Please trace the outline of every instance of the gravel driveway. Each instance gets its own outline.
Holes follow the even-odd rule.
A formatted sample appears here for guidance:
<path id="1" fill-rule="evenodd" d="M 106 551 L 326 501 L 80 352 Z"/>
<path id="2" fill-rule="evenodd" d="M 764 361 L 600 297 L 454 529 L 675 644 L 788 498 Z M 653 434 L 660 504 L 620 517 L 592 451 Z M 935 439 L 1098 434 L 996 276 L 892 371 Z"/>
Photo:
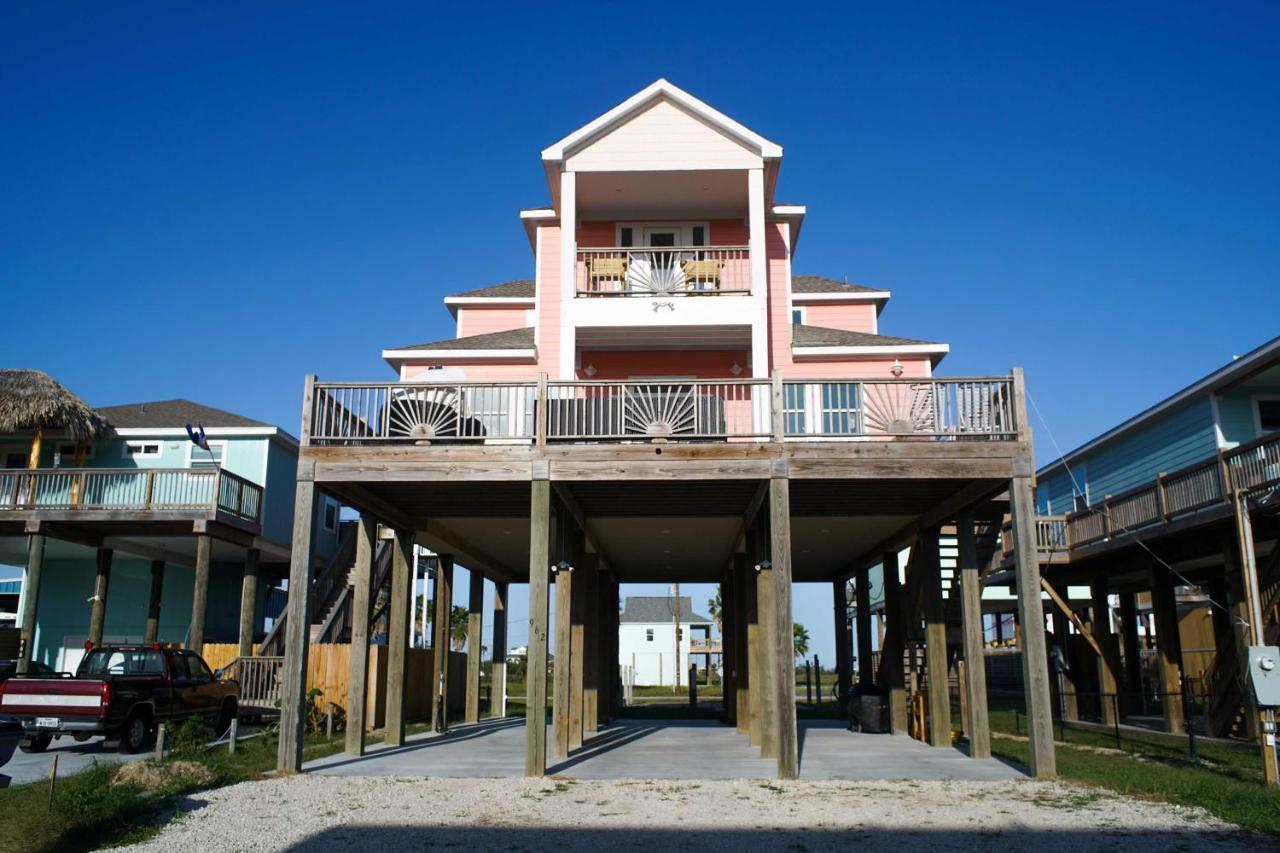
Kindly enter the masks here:
<path id="1" fill-rule="evenodd" d="M 193 797 L 182 814 L 151 843 L 126 849 L 141 851 L 416 850 L 454 848 L 464 853 L 485 850 L 607 851 L 611 850 L 766 851 L 812 851 L 866 849 L 986 850 L 1084 853 L 1097 850 L 1162 853 L 1173 850 L 1255 851 L 1268 845 L 1196 810 L 1134 800 L 1075 785 L 1026 781 L 982 782 L 689 781 L 370 778 L 303 776 L 237 785 Z"/>

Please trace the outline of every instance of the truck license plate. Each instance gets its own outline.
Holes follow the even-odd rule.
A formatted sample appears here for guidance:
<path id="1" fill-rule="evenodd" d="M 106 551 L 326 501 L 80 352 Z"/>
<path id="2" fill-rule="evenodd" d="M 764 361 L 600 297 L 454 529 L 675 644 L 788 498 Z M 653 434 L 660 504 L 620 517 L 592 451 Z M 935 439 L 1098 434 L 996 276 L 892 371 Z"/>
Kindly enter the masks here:
<path id="1" fill-rule="evenodd" d="M 40 729 L 59 729 L 61 724 L 59 718 L 45 717 L 36 717 L 36 727 Z"/>

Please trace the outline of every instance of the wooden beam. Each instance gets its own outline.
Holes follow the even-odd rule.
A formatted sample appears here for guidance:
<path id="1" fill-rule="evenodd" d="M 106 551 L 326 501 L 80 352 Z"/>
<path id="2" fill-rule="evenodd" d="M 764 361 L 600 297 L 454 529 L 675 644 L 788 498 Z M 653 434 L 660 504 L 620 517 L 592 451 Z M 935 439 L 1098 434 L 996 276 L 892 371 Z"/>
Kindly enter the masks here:
<path id="1" fill-rule="evenodd" d="M 240 604 L 238 639 L 238 654 L 243 657 L 252 656 L 257 610 L 260 550 L 251 548 L 245 553 Z"/>
<path id="2" fill-rule="evenodd" d="M 865 689 L 874 683 L 875 678 L 872 642 L 873 617 L 871 607 L 869 568 L 865 566 L 858 571 L 855 581 L 856 624 L 858 669 L 860 686 Z"/>
<path id="3" fill-rule="evenodd" d="M 484 597 L 484 576 L 476 569 L 469 572 L 466 703 L 464 721 L 468 723 L 477 723 L 480 718 L 480 694 Z"/>
<path id="4" fill-rule="evenodd" d="M 795 699 L 795 657 L 793 621 L 789 481 L 784 477 L 773 477 L 770 486 L 770 506 L 773 600 L 774 637 L 777 648 L 775 663 L 776 728 L 777 773 L 781 779 L 796 779 L 799 773 L 799 746 Z"/>
<path id="5" fill-rule="evenodd" d="M 762 622 L 760 610 L 760 588 L 759 573 L 756 568 L 762 558 L 757 527 L 753 524 L 745 544 L 746 563 L 744 569 L 745 604 L 747 619 L 746 633 L 748 656 L 748 727 L 749 743 L 753 746 L 761 747 L 763 743 L 764 699 L 766 688 L 764 669 L 765 654 L 764 649 L 765 639 L 762 635 Z"/>
<path id="6" fill-rule="evenodd" d="M 493 645 L 492 658 L 490 717 L 505 718 L 507 705 L 506 674 L 508 620 L 508 584 L 504 581 L 495 581 L 492 641 Z"/>
<path id="7" fill-rule="evenodd" d="M 354 565 L 351 573 L 352 597 L 351 632 L 349 662 L 347 713 L 345 737 L 345 751 L 347 755 L 360 756 L 365 753 L 366 707 L 368 703 L 369 669 L 369 640 L 374 556 L 376 552 L 377 523 L 372 517 L 361 513 L 358 522 Z"/>
<path id="8" fill-rule="evenodd" d="M 550 481 L 534 480 L 531 484 L 529 566 L 529 636 L 527 666 L 525 777 L 542 777 L 546 771 L 546 727 L 548 614 L 550 546 Z"/>
<path id="9" fill-rule="evenodd" d="M 1117 722 L 1118 698 L 1117 691 L 1119 664 L 1115 638 L 1111 629 L 1109 593 L 1106 575 L 1096 575 L 1091 584 L 1091 628 L 1098 645 L 1102 646 L 1097 663 L 1101 718 L 1103 725 L 1112 726 Z"/>
<path id="10" fill-rule="evenodd" d="M 882 648 L 879 686 L 887 695 L 890 731 L 894 734 L 906 734 L 908 725 L 905 670 L 903 664 L 906 639 L 906 611 L 900 575 L 900 554 L 897 549 L 882 554 L 884 600 L 887 625 Z"/>
<path id="11" fill-rule="evenodd" d="M 165 560 L 152 560 L 150 567 L 150 583 L 148 612 L 144 634 L 144 644 L 149 645 L 157 642 L 162 599 L 165 564 Z"/>
<path id="12" fill-rule="evenodd" d="M 454 554 L 440 554 L 437 559 L 434 599 L 432 665 L 431 683 L 429 687 L 431 699 L 431 726 L 434 731 L 441 733 L 448 731 L 448 703 L 449 659 L 452 635 L 452 623 Z"/>
<path id="13" fill-rule="evenodd" d="M 389 746 L 398 746 L 404 743 L 406 718 L 405 709 L 405 695 L 407 684 L 407 659 L 409 644 L 412 592 L 410 588 L 413 545 L 413 532 L 397 528 L 392 548 L 391 591 L 388 609 L 388 632 L 384 743 Z"/>
<path id="14" fill-rule="evenodd" d="M 1076 628 L 1097 655 L 1102 656 L 1103 652 L 1099 643 L 1087 626 L 1066 600 L 1062 597 L 1048 580 L 1041 575 L 1040 580 L 1040 586 L 1048 595 L 1058 609 Z"/>
<path id="15" fill-rule="evenodd" d="M 939 527 L 922 528 L 917 542 L 920 558 L 917 564 L 921 573 L 920 582 L 923 586 L 923 612 L 925 624 L 928 725 L 928 742 L 935 747 L 951 747 L 951 723 L 945 612 L 941 586 L 939 543 Z"/>
<path id="16" fill-rule="evenodd" d="M 197 654 L 202 654 L 203 647 L 208 598 L 212 541 L 208 534 L 196 534 L 196 561 L 193 588 L 193 597 L 192 612 L 186 647 Z"/>
<path id="17" fill-rule="evenodd" d="M 111 549 L 99 548 L 96 553 L 96 567 L 88 634 L 88 642 L 96 647 L 102 644 L 113 554 Z"/>
<path id="18" fill-rule="evenodd" d="M 344 503 L 357 509 L 363 514 L 369 514 L 391 527 L 401 530 L 416 530 L 420 527 L 419 520 L 409 517 L 398 508 L 357 483 L 343 483 L 339 484 L 326 481 L 325 489 L 341 499 Z"/>
<path id="19" fill-rule="evenodd" d="M 1010 483 L 1012 525 L 1017 583 L 1018 618 L 1021 629 L 1022 666 L 1028 725 L 1030 768 L 1036 779 L 1051 779 L 1056 777 L 1056 757 L 1054 752 L 1048 670 L 1039 566 L 1035 535 L 1035 517 L 1031 477 L 1014 477 Z"/>
<path id="20" fill-rule="evenodd" d="M 421 544 L 438 553 L 449 553 L 454 555 L 456 563 L 460 563 L 469 569 L 473 568 L 481 572 L 510 581 L 520 577 L 513 568 L 487 552 L 487 550 L 457 533 L 444 527 L 438 519 L 429 519 L 418 528 L 422 535 Z"/>
<path id="21" fill-rule="evenodd" d="M 23 606 L 19 630 L 19 655 L 16 671 L 21 674 L 27 672 L 34 653 L 34 633 L 37 616 L 37 606 L 41 586 L 46 540 L 44 534 L 29 534 L 27 562 L 24 578 Z"/>
<path id="22" fill-rule="evenodd" d="M 584 554 L 581 559 L 582 567 L 583 595 L 582 628 L 584 653 L 582 679 L 582 715 L 584 736 L 597 733 L 600 720 L 599 700 L 601 692 L 600 685 L 600 674 L 603 670 L 602 652 L 604 647 L 601 629 L 602 616 L 599 562 L 600 555 L 596 553 Z"/>
<path id="23" fill-rule="evenodd" d="M 555 760 L 568 758 L 571 740 L 570 728 L 571 724 L 572 658 L 572 599 L 573 573 L 571 569 L 562 567 L 557 570 L 555 576 L 555 652 L 553 670 L 552 723 L 553 739 L 551 755 Z"/>
<path id="24" fill-rule="evenodd" d="M 309 644 L 309 618 L 312 590 L 311 573 L 315 488 L 308 466 L 299 461 L 294 508 L 292 549 L 285 630 L 285 656 L 280 715 L 277 769 L 283 773 L 295 773 L 301 771 L 303 742 L 305 732 L 306 678 Z M 310 399 L 310 380 L 304 398 L 304 413 Z"/>
<path id="25" fill-rule="evenodd" d="M 982 586 L 981 569 L 978 560 L 973 517 L 971 513 L 962 513 L 957 522 L 963 645 L 963 656 L 966 666 L 961 690 L 965 699 L 966 719 L 965 733 L 969 741 L 969 755 L 975 759 L 987 759 L 991 757 L 989 716 L 986 683 L 986 673 L 984 648 L 985 636 L 981 603 Z"/>
<path id="26" fill-rule="evenodd" d="M 571 557 L 574 566 L 571 587 L 570 632 L 570 687 L 569 710 L 569 749 L 573 750 L 582 747 L 585 727 L 585 661 L 586 651 L 585 620 L 587 581 L 586 576 L 588 572 L 583 557 L 583 540 L 576 533 L 571 538 L 575 546 Z"/>
<path id="27" fill-rule="evenodd" d="M 1186 722 L 1181 694 L 1182 666 L 1181 646 L 1173 577 L 1164 564 L 1152 563 L 1150 574 L 1152 611 L 1156 621 L 1157 657 L 1164 725 L 1165 732 L 1178 733 L 1184 731 Z"/>

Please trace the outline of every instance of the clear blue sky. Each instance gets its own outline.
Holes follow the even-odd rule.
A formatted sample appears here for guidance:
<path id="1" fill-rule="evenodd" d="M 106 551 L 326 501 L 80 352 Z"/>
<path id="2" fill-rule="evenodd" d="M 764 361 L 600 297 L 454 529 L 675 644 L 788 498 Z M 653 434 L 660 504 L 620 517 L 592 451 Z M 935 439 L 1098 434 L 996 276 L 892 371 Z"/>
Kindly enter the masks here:
<path id="1" fill-rule="evenodd" d="M 96 405 L 183 396 L 297 429 L 303 373 L 335 379 L 391 379 L 379 348 L 451 335 L 444 294 L 532 273 L 532 259 L 515 211 L 548 200 L 538 150 L 662 75 L 785 147 L 778 197 L 810 209 L 794 268 L 892 289 L 882 331 L 951 343 L 942 373 L 993 373 L 1024 365 L 1034 397 L 1065 450 L 1280 331 L 1280 115 L 1280 5 L 1167 3 L 1065 4 L 1052 11 L 1015 4 L 910 3 L 910 9 L 735 4 L 670 7 L 657 19 L 590 3 L 578 11 L 476 4 L 5 4 L 0 13 L 0 282 L 9 310 L 0 364 L 44 368 Z M 810 626 L 818 653 L 831 660 L 829 592 L 798 594 L 796 616 Z M 1040 461 L 1049 459 L 1050 443 L 1038 433 Z"/>

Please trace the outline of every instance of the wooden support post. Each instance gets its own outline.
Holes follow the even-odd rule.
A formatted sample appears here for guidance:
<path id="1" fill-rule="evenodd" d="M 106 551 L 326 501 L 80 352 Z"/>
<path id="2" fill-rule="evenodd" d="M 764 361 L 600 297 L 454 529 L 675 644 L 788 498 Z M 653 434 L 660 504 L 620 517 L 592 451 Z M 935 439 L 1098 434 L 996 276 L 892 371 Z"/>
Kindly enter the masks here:
<path id="1" fill-rule="evenodd" d="M 848 613 L 847 579 L 842 578 L 833 582 L 832 588 L 835 637 L 835 655 L 837 707 L 843 711 L 847 706 L 848 695 L 852 687 L 853 651 L 853 632 Z M 821 688 L 819 694 L 821 702 Z"/>
<path id="2" fill-rule="evenodd" d="M 212 540 L 208 534 L 196 534 L 196 555 L 194 576 L 192 612 L 186 647 L 197 654 L 202 654 L 203 648 L 208 597 Z M 304 614 L 303 621 L 308 621 Z"/>
<path id="3" fill-rule="evenodd" d="M 905 734 L 908 730 L 908 720 L 906 690 L 906 675 L 903 663 L 906 637 L 905 610 L 901 586 L 899 552 L 893 551 L 884 553 L 882 560 L 885 612 L 887 624 L 881 656 L 880 688 L 887 694 L 890 730 L 894 734 Z"/>
<path id="4" fill-rule="evenodd" d="M 600 632 L 599 583 L 598 554 L 590 553 L 583 555 L 580 561 L 582 565 L 582 625 L 583 647 L 582 686 L 582 736 L 597 733 L 599 718 L 599 680 L 601 643 Z"/>
<path id="5" fill-rule="evenodd" d="M 1186 723 L 1181 689 L 1182 673 L 1179 628 L 1173 578 L 1167 568 L 1158 563 L 1152 565 L 1149 573 L 1153 614 L 1155 618 L 1158 655 L 1159 686 L 1165 732 L 1182 733 Z"/>
<path id="6" fill-rule="evenodd" d="M 1252 613 L 1251 604 L 1244 585 L 1243 571 L 1238 567 L 1231 580 L 1227 597 L 1231 627 L 1231 641 L 1235 643 L 1235 649 L 1237 668 L 1237 677 L 1241 685 L 1248 685 L 1248 648 L 1252 641 Z M 1260 718 L 1257 713 L 1256 704 L 1251 690 L 1245 690 L 1242 705 L 1244 709 L 1244 735 L 1250 739 L 1258 739 Z M 1229 565 L 1238 561 L 1232 544 L 1230 554 Z"/>
<path id="7" fill-rule="evenodd" d="M 935 747 L 951 747 L 951 722 L 945 613 L 941 584 L 939 544 L 940 530 L 936 527 L 929 527 L 922 530 L 916 544 L 921 551 L 919 564 L 923 574 L 926 657 L 928 716 L 928 742 Z"/>
<path id="8" fill-rule="evenodd" d="M 493 645 L 492 657 L 490 717 L 501 718 L 506 717 L 506 702 L 507 698 L 506 681 L 507 640 L 508 618 L 507 612 L 508 598 L 508 586 L 506 582 L 495 581 L 492 641 Z"/>
<path id="9" fill-rule="evenodd" d="M 280 715 L 277 770 L 284 773 L 295 773 L 301 771 L 303 741 L 306 723 L 305 714 L 306 677 L 309 647 L 309 617 L 312 591 L 311 566 L 315 495 L 314 466 L 299 463 L 293 522 L 293 532 L 285 630 L 285 654 Z M 308 377 L 306 400 L 310 400 L 310 387 L 314 377 Z"/>
<path id="10" fill-rule="evenodd" d="M 442 733 L 448 730 L 448 691 L 450 652 L 452 641 L 452 622 L 454 557 L 448 554 L 442 554 L 437 557 L 434 600 L 432 665 L 430 690 L 431 724 L 432 730 Z"/>
<path id="11" fill-rule="evenodd" d="M 43 534 L 29 534 L 28 539 L 28 554 L 23 589 L 23 604 L 20 624 L 19 641 L 19 656 L 16 668 L 17 673 L 26 673 L 34 654 L 34 636 L 37 614 L 37 608 L 43 569 L 46 538 Z"/>
<path id="12" fill-rule="evenodd" d="M 776 758 L 776 731 L 775 726 L 776 696 L 777 647 L 774 641 L 776 626 L 773 612 L 775 591 L 768 548 L 769 528 L 766 512 L 762 514 L 762 526 L 755 528 L 754 564 L 756 569 L 753 581 L 755 587 L 757 668 L 753 681 L 753 711 L 758 717 L 758 740 L 761 757 Z"/>
<path id="13" fill-rule="evenodd" d="M 551 754 L 553 759 L 563 759 L 568 757 L 571 742 L 572 660 L 572 598 L 573 568 L 560 567 L 555 573 L 555 653 L 553 667 L 552 726 L 553 738 Z"/>
<path id="14" fill-rule="evenodd" d="M 1266 644 L 1262 598 L 1264 590 L 1260 589 L 1253 529 L 1248 507 L 1249 497 L 1247 491 L 1232 489 L 1232 500 L 1244 598 L 1249 615 L 1249 638 L 1251 646 L 1261 646 Z M 1265 784 L 1272 789 L 1280 785 L 1280 769 L 1277 765 L 1275 718 L 1275 708 L 1259 709 L 1252 695 L 1252 684 L 1246 680 L 1243 690 L 1247 693 L 1246 710 L 1254 724 L 1254 730 L 1259 738 Z"/>
<path id="15" fill-rule="evenodd" d="M 94 587 L 91 607 L 88 636 L 88 641 L 96 647 L 101 645 L 104 631 L 106 608 L 108 598 L 113 552 L 110 548 L 98 548 L 96 554 L 96 566 Z"/>
<path id="16" fill-rule="evenodd" d="M 387 608 L 388 632 L 385 708 L 384 743 L 389 746 L 398 746 L 404 743 L 406 718 L 405 707 L 405 694 L 407 686 L 407 661 L 410 638 L 410 623 L 412 616 L 412 602 L 411 577 L 414 545 L 412 532 L 396 529 L 394 533 L 390 587 L 390 600 Z"/>
<path id="17" fill-rule="evenodd" d="M 546 479 L 534 479 L 531 484 L 529 568 L 529 637 L 527 661 L 526 728 L 525 773 L 526 777 L 542 777 L 546 771 L 546 723 L 547 675 L 550 539 L 550 482 Z"/>
<path id="18" fill-rule="evenodd" d="M 770 509 L 773 594 L 772 611 L 774 626 L 774 642 L 777 648 L 774 662 L 775 682 L 774 686 L 776 735 L 775 744 L 779 779 L 798 779 L 799 767 L 799 746 L 796 707 L 795 653 L 793 624 L 789 481 L 786 477 L 773 477 L 770 484 Z"/>
<path id="19" fill-rule="evenodd" d="M 1113 727 L 1117 721 L 1116 716 L 1119 663 L 1115 639 L 1111 626 L 1109 592 L 1106 575 L 1097 575 L 1091 581 L 1091 633 L 1100 648 L 1097 661 L 1099 699 L 1102 724 Z"/>
<path id="20" fill-rule="evenodd" d="M 152 560 L 150 567 L 150 586 L 148 612 L 144 633 L 144 644 L 149 645 L 157 642 L 162 599 L 165 564 L 165 560 Z"/>
<path id="21" fill-rule="evenodd" d="M 346 712 L 345 750 L 347 755 L 362 756 L 365 750 L 366 709 L 368 702 L 369 670 L 369 642 L 374 556 L 376 552 L 377 524 L 370 516 L 362 514 L 358 521 L 355 558 L 351 579 L 352 591 L 348 692 Z"/>
<path id="22" fill-rule="evenodd" d="M 251 548 L 246 551 L 243 572 L 239 619 L 238 644 L 238 655 L 243 657 L 252 656 L 253 646 L 256 624 L 260 555 L 260 549 Z"/>
<path id="23" fill-rule="evenodd" d="M 1135 592 L 1130 590 L 1121 592 L 1119 596 L 1120 610 L 1120 631 L 1123 648 L 1123 701 L 1119 703 L 1122 715 L 1141 713 L 1142 668 Z"/>
<path id="24" fill-rule="evenodd" d="M 734 595 L 732 575 L 733 564 L 730 560 L 722 573 L 719 586 L 720 606 L 721 668 L 722 672 L 720 680 L 722 694 L 724 698 L 720 721 L 725 724 L 736 726 L 736 694 L 734 664 L 735 647 L 733 642 L 734 620 Z M 707 655 L 708 687 L 712 682 L 711 655 Z"/>
<path id="25" fill-rule="evenodd" d="M 1064 595 L 1059 593 L 1043 575 L 1040 583 L 1059 610 L 1053 614 L 1053 643 L 1057 650 L 1057 660 L 1059 665 L 1054 668 L 1058 688 L 1059 711 L 1063 720 L 1072 722 L 1079 720 L 1078 707 L 1078 687 L 1076 683 L 1074 658 L 1069 637 L 1068 623 L 1077 621 L 1078 617 L 1073 611 Z M 1064 584 L 1063 593 L 1067 592 Z"/>
<path id="26" fill-rule="evenodd" d="M 752 571 L 743 552 L 734 553 L 731 569 L 731 578 L 734 589 L 733 604 L 735 610 L 734 629 L 735 661 L 735 731 L 748 736 L 750 742 L 751 728 L 750 682 L 750 656 L 751 650 L 748 639 L 749 625 L 749 607 L 748 573 Z"/>
<path id="27" fill-rule="evenodd" d="M 573 563 L 573 576 L 570 588 L 571 599 L 570 618 L 570 693 L 569 716 L 569 749 L 573 750 L 582 746 L 585 721 L 584 695 L 585 679 L 585 595 L 587 588 L 583 543 L 580 532 L 574 531 L 570 538 L 574 545 L 570 558 Z"/>
<path id="28" fill-rule="evenodd" d="M 1023 676 L 1029 743 L 1029 764 L 1033 776 L 1040 779 L 1056 779 L 1056 757 L 1053 744 L 1052 717 L 1040 576 L 1035 536 L 1035 521 L 1030 458 L 1015 463 L 1015 469 L 1019 474 L 1010 481 L 1013 546 L 1017 578 L 1018 622 L 1020 626 Z M 1019 405 L 1022 414 L 1019 424 L 1025 424 L 1025 401 Z M 1015 375 L 1015 386 L 1021 388 L 1021 374 L 1019 370 Z"/>
<path id="29" fill-rule="evenodd" d="M 468 723 L 478 723 L 480 718 L 480 692 L 482 647 L 484 576 L 474 569 L 469 574 L 466 699 L 464 721 Z"/>
<path id="30" fill-rule="evenodd" d="M 857 645 L 858 680 L 863 689 L 869 688 L 875 681 L 874 661 L 872 647 L 873 619 L 871 605 L 869 567 L 863 567 L 857 572 L 854 589 L 857 618 L 856 629 Z"/>
<path id="31" fill-rule="evenodd" d="M 964 674 L 960 685 L 966 713 L 965 732 L 969 742 L 970 757 L 977 759 L 991 758 L 989 718 L 986 685 L 983 618 L 981 602 L 981 570 L 978 559 L 972 513 L 962 513 L 958 520 L 958 567 L 960 571 Z"/>

